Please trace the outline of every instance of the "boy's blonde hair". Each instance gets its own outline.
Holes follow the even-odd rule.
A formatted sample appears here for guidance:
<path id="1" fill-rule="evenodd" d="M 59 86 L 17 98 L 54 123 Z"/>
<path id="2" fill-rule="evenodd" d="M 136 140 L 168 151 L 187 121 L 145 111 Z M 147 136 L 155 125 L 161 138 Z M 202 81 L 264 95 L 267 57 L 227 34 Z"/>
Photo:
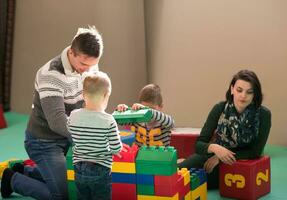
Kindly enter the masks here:
<path id="1" fill-rule="evenodd" d="M 162 95 L 161 94 L 161 90 L 159 86 L 155 84 L 149 84 L 142 88 L 139 94 L 139 102 L 147 102 L 157 106 L 162 107 L 163 103 Z"/>
<path id="2" fill-rule="evenodd" d="M 99 71 L 95 73 L 86 73 L 84 74 L 83 91 L 85 94 L 92 98 L 100 95 L 110 94 L 111 92 L 111 81 L 109 77 L 106 73 Z"/>

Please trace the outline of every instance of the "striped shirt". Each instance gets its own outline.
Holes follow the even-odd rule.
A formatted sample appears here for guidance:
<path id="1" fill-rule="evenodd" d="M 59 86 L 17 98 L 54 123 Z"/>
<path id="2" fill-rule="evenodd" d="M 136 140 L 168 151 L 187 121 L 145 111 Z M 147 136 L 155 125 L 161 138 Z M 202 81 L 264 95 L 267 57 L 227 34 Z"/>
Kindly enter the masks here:
<path id="1" fill-rule="evenodd" d="M 73 70 L 68 58 L 67 52 L 70 47 L 68 47 L 63 50 L 61 54 L 48 62 L 38 70 L 35 80 L 35 88 L 34 92 L 32 110 L 28 124 L 27 131 L 37 138 L 46 139 L 63 139 L 71 136 L 66 128 L 67 118 L 72 110 L 81 108 L 83 103 L 82 92 L 82 78 L 80 74 Z M 98 71 L 98 67 L 96 64 L 89 69 L 93 71 Z"/>
<path id="2" fill-rule="evenodd" d="M 112 155 L 117 153 L 121 150 L 122 146 L 118 129 L 116 122 L 112 115 L 104 112 L 100 112 L 92 111 L 84 109 L 73 110 L 68 120 L 67 124 L 69 132 L 71 133 L 74 145 L 73 148 L 73 164 L 76 164 L 78 162 L 91 162 L 100 164 L 109 168 L 111 168 L 112 160 Z"/>
<path id="3" fill-rule="evenodd" d="M 135 132 L 136 133 L 136 137 L 135 141 L 138 146 L 146 145 L 151 146 L 169 146 L 170 144 L 171 130 L 174 126 L 174 121 L 171 116 L 164 114 L 164 113 L 157 110 L 151 109 L 152 111 L 152 118 L 150 122 L 146 123 L 138 123 L 128 124 L 131 125 L 131 130 Z"/>

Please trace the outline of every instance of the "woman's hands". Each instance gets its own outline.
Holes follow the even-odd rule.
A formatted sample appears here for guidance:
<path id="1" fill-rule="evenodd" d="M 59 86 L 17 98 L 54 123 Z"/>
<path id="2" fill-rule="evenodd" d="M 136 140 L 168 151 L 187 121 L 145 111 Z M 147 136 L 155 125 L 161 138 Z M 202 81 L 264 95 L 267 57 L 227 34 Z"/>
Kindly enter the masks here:
<path id="1" fill-rule="evenodd" d="M 218 157 L 219 161 L 220 159 L 223 163 L 231 165 L 236 161 L 234 154 L 235 156 L 235 153 L 220 145 L 216 144 L 210 144 L 208 148 L 208 152 L 210 153 L 212 152 Z"/>
<path id="2" fill-rule="evenodd" d="M 207 173 L 211 173 L 213 170 L 215 166 L 219 164 L 219 158 L 215 155 L 213 156 L 208 159 L 207 160 L 204 164 L 203 168 L 204 168 Z"/>

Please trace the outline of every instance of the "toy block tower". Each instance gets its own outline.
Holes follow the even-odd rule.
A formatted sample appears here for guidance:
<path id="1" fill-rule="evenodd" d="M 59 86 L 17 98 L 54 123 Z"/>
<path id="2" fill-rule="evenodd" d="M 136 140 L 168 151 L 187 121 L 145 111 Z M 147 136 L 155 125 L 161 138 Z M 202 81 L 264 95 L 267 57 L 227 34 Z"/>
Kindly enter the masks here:
<path id="1" fill-rule="evenodd" d="M 72 154 L 72 148 L 69 148 L 69 152 L 68 150 L 66 157 L 67 171 L 67 179 L 68 185 L 69 199 L 72 200 L 76 200 L 77 198 L 76 185 L 74 179 L 75 181 L 74 174 L 74 170 Z"/>
<path id="2" fill-rule="evenodd" d="M 0 105 L 0 130 L 2 128 L 6 128 L 7 126 L 6 120 L 5 119 L 3 110 L 2 105 L 1 103 Z"/>
<path id="3" fill-rule="evenodd" d="M 113 114 L 112 114 L 116 121 L 120 124 L 135 123 L 148 122 L 151 120 L 152 116 L 152 110 L 147 107 L 145 108 L 138 110 L 133 110 L 130 108 L 127 110 L 123 112 L 115 111 L 114 110 Z"/>
<path id="4" fill-rule="evenodd" d="M 124 144 L 125 149 L 129 150 L 127 152 L 123 151 L 120 152 L 121 157 L 115 156 L 113 156 L 112 173 L 112 200 L 120 200 L 124 199 L 135 200 L 137 199 L 136 192 L 136 164 L 135 162 L 138 151 L 138 147 L 136 145 L 132 145 L 130 148 L 128 145 Z"/>
<path id="5" fill-rule="evenodd" d="M 240 160 L 236 161 L 233 165 L 220 164 L 220 195 L 224 197 L 242 199 L 254 200 L 270 192 L 270 179 L 271 175 L 270 166 L 270 157 L 266 156 L 262 156 L 262 157 L 258 159 L 248 160 Z"/>
<path id="6" fill-rule="evenodd" d="M 177 155 L 176 150 L 172 147 L 167 147 L 143 146 L 139 151 L 136 161 L 137 181 L 137 200 L 154 199 L 160 199 L 165 200 L 172 199 L 176 200 L 185 198 L 185 197 L 189 192 L 189 185 L 190 179 L 189 172 L 183 170 L 178 172 L 177 169 L 177 163 L 176 165 Z"/>

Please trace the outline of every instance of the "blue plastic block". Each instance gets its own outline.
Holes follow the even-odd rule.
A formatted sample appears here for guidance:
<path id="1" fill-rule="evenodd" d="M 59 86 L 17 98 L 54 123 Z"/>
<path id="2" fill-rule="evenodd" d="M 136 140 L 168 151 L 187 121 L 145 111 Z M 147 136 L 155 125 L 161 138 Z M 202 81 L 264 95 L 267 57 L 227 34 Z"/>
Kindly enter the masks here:
<path id="1" fill-rule="evenodd" d="M 114 173 L 113 171 L 112 176 L 112 182 L 115 183 L 125 183 L 136 184 L 136 174 L 124 173 Z"/>
<path id="2" fill-rule="evenodd" d="M 138 174 L 136 174 L 137 178 L 137 184 L 148 185 L 154 185 L 154 175 Z"/>

